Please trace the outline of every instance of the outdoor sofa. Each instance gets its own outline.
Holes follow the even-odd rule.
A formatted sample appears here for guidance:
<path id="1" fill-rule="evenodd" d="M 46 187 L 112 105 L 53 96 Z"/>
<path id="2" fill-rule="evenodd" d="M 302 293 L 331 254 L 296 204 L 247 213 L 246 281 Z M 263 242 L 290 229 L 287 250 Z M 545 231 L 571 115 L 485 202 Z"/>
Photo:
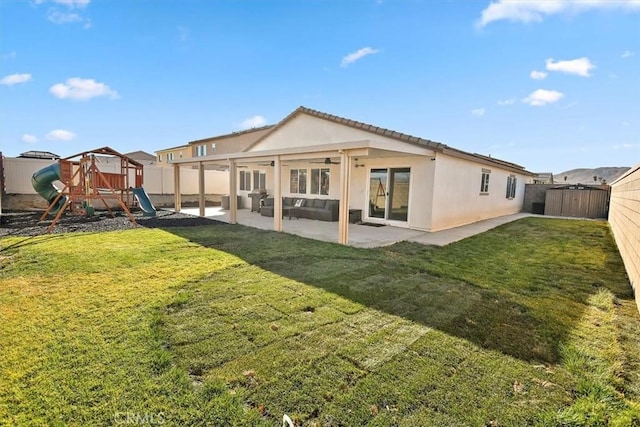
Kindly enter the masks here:
<path id="1" fill-rule="evenodd" d="M 339 200 L 331 199 L 307 199 L 303 198 L 283 197 L 283 216 L 290 216 L 309 219 L 325 221 L 338 221 L 339 211 Z M 265 198 L 261 210 L 261 216 L 273 217 L 274 213 L 274 198 Z"/>

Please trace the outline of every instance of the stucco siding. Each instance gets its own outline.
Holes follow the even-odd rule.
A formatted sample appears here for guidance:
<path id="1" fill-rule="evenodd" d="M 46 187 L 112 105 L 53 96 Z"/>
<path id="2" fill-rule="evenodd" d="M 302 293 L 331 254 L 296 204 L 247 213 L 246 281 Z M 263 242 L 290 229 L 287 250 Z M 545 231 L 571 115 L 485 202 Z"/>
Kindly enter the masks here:
<path id="1" fill-rule="evenodd" d="M 489 166 L 462 159 L 444 155 L 438 155 L 435 162 L 435 182 L 433 206 L 433 215 L 429 231 L 436 231 L 471 223 L 486 219 L 519 212 L 522 210 L 525 184 L 528 176 L 501 169 L 495 166 Z M 516 185 L 515 198 L 506 198 L 507 180 L 510 175 L 516 176 Z M 481 183 L 483 171 L 489 172 L 489 186 L 487 192 L 481 192 Z"/>
<path id="2" fill-rule="evenodd" d="M 319 145 L 341 144 L 346 142 L 361 141 L 374 139 L 389 144 L 389 148 L 404 145 L 393 139 L 373 134 L 369 132 L 342 125 L 318 118 L 302 114 L 293 118 L 281 128 L 275 130 L 270 134 L 250 148 L 246 151 L 253 152 L 268 150 L 286 149 L 293 147 L 309 147 Z"/>
<path id="3" fill-rule="evenodd" d="M 611 194 L 609 210 L 609 222 L 617 245 L 625 266 L 630 283 L 634 291 L 636 302 L 640 311 L 640 192 L 640 164 L 634 167 L 626 174 L 611 184 Z"/>

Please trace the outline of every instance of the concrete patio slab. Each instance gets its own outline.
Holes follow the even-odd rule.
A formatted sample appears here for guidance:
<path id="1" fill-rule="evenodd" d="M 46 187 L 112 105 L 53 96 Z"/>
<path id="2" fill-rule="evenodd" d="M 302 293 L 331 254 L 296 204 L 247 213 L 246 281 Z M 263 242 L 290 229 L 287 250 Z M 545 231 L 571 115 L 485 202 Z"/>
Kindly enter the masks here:
<path id="1" fill-rule="evenodd" d="M 374 227 L 360 224 L 349 224 L 349 246 L 368 248 L 385 246 L 404 241 L 409 241 L 427 245 L 443 246 L 489 230 L 503 224 L 534 215 L 527 213 L 519 213 L 480 221 L 466 225 L 436 232 L 426 232 L 391 226 Z M 283 221 L 283 232 L 317 240 L 338 243 L 338 223 L 295 218 L 289 219 L 285 217 Z M 263 216 L 256 212 L 252 212 L 248 209 L 239 209 L 237 213 L 237 222 L 243 225 L 266 230 L 273 230 L 273 218 Z M 204 217 L 223 222 L 229 222 L 229 212 L 219 207 L 206 207 Z M 197 216 L 200 208 L 182 208 L 180 212 Z"/>

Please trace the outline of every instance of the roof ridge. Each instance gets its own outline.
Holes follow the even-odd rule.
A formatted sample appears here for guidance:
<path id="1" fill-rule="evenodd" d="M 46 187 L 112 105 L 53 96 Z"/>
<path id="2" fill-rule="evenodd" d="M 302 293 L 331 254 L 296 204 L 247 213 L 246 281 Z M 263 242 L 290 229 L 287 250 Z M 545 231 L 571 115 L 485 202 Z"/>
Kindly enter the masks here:
<path id="1" fill-rule="evenodd" d="M 449 148 L 446 144 L 401 132 L 386 128 L 384 128 L 360 121 L 350 119 L 302 106 L 293 111 L 291 114 L 281 121 L 281 123 L 293 116 L 303 112 L 310 115 L 330 120 L 342 124 L 372 132 L 383 136 L 421 145 L 426 145 L 435 148 Z"/>
<path id="2" fill-rule="evenodd" d="M 252 128 L 233 132 L 225 134 L 208 137 L 190 141 L 185 145 L 190 145 L 196 143 L 218 139 L 225 138 L 242 135 L 269 129 L 276 126 L 276 124 L 269 124 L 271 125 L 266 125 L 259 127 Z"/>

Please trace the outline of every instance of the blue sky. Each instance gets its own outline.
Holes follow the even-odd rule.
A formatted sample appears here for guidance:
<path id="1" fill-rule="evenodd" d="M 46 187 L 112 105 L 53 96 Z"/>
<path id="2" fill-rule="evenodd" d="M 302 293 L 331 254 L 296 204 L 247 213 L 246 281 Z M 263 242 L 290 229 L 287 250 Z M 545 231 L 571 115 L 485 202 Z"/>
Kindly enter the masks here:
<path id="1" fill-rule="evenodd" d="M 560 172 L 577 167 L 632 166 L 640 162 L 640 2 L 607 0 L 574 1 L 566 0 L 517 1 L 375 0 L 1 0 L 0 5 L 0 149 L 6 157 L 30 150 L 52 151 L 63 156 L 107 145 L 121 152 L 140 150 L 150 152 L 229 132 L 278 122 L 300 105 L 436 141 L 461 149 L 511 161 L 537 172 Z"/>

